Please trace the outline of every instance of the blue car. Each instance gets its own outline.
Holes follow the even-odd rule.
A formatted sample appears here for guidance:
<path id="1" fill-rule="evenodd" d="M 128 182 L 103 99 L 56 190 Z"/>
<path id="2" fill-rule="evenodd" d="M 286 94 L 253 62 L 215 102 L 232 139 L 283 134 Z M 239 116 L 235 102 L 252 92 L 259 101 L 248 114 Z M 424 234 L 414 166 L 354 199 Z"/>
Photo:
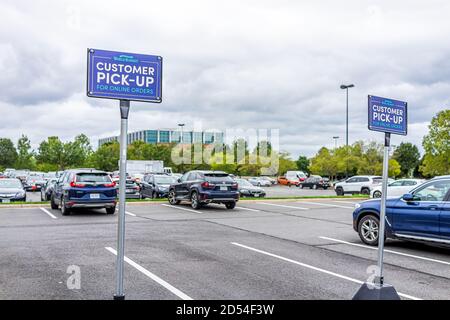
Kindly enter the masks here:
<path id="1" fill-rule="evenodd" d="M 59 178 L 55 185 L 54 190 L 51 195 L 51 208 L 56 209 L 61 208 L 62 215 L 69 215 L 73 208 L 92 208 L 94 209 L 105 208 L 107 214 L 115 214 L 117 192 L 116 185 L 106 172 L 93 169 L 75 169 L 65 171 Z"/>
<path id="2" fill-rule="evenodd" d="M 406 240 L 432 243 L 446 246 L 450 246 L 450 176 L 445 176 L 432 179 L 420 185 L 401 197 L 386 200 L 386 238 Z M 362 241 L 366 244 L 374 246 L 378 244 L 378 238 L 380 207 L 381 202 L 380 199 L 374 199 L 357 204 L 353 214 L 353 228 L 359 235 Z"/>

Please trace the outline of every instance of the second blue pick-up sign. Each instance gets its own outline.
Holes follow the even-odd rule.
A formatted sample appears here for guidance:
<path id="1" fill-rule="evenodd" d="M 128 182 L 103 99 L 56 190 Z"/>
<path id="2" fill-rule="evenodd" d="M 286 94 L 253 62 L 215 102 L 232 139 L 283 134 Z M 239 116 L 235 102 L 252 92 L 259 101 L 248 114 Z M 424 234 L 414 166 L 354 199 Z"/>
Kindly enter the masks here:
<path id="1" fill-rule="evenodd" d="M 406 102 L 369 95 L 368 98 L 368 126 L 369 130 L 377 131 L 402 135 L 407 135 L 407 104 Z"/>
<path id="2" fill-rule="evenodd" d="M 101 50 L 95 49 L 88 49 L 88 65 L 87 96 L 93 97 L 152 102 L 160 103 L 162 99 L 162 57 L 158 56 Z"/>

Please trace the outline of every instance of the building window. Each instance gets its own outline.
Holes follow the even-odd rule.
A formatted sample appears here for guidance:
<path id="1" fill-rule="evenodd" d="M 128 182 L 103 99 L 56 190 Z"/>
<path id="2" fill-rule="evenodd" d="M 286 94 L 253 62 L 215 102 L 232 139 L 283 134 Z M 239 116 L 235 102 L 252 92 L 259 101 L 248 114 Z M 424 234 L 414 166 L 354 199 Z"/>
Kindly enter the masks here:
<path id="1" fill-rule="evenodd" d="M 169 131 L 161 131 L 159 132 L 160 134 L 160 143 L 169 143 L 170 141 L 170 136 Z"/>
<path id="2" fill-rule="evenodd" d="M 145 142 L 155 144 L 157 143 L 158 134 L 157 130 L 148 130 L 147 133 L 147 141 Z"/>

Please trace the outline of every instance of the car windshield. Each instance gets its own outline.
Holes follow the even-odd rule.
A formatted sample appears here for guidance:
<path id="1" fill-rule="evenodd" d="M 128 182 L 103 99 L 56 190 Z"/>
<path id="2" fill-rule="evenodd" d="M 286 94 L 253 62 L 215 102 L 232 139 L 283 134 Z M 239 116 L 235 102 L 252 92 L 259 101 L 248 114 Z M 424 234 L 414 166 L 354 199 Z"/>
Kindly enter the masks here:
<path id="1" fill-rule="evenodd" d="M 76 176 L 76 181 L 78 182 L 82 182 L 101 183 L 105 183 L 111 182 L 111 178 L 105 173 L 78 173 Z"/>
<path id="2" fill-rule="evenodd" d="M 246 180 L 242 179 L 237 179 L 236 182 L 237 182 L 239 186 L 254 186 L 251 183 Z"/>
<path id="3" fill-rule="evenodd" d="M 22 188 L 22 183 L 18 180 L 16 180 L 0 179 L 0 188 Z"/>
<path id="4" fill-rule="evenodd" d="M 176 182 L 176 178 L 175 178 L 171 176 L 155 176 L 155 183 L 160 184 L 172 184 Z"/>
<path id="5" fill-rule="evenodd" d="M 205 173 L 204 175 L 207 181 L 212 182 L 224 182 L 222 181 L 229 182 L 234 182 L 234 180 L 226 173 Z"/>

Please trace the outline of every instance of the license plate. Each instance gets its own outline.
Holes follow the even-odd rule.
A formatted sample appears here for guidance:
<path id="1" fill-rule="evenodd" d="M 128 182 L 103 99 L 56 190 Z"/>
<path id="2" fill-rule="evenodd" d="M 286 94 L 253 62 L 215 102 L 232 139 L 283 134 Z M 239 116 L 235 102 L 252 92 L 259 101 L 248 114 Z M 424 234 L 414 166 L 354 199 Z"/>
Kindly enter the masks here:
<path id="1" fill-rule="evenodd" d="M 93 199 L 99 199 L 100 198 L 100 194 L 90 194 L 90 198 Z"/>
<path id="2" fill-rule="evenodd" d="M 220 186 L 220 190 L 223 191 L 227 191 L 228 189 L 228 187 L 226 186 Z"/>
<path id="3" fill-rule="evenodd" d="M 126 192 L 131 193 L 135 191 L 132 189 L 126 189 Z"/>
<path id="4" fill-rule="evenodd" d="M 2 199 L 1 202 L 4 203 L 10 203 L 10 199 Z"/>

